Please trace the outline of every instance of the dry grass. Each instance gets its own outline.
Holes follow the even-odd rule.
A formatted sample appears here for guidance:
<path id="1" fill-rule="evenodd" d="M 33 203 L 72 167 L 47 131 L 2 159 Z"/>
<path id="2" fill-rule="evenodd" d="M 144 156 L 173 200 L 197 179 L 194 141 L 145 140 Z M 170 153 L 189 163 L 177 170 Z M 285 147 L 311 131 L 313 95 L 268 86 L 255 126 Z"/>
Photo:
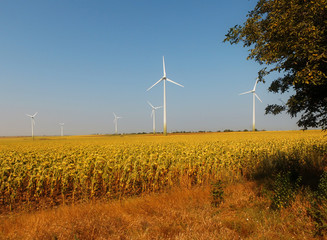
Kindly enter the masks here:
<path id="1" fill-rule="evenodd" d="M 211 206 L 210 187 L 204 187 L 175 189 L 168 192 L 106 203 L 97 202 L 72 206 L 62 206 L 54 209 L 28 213 L 14 213 L 2 215 L 0 219 L 0 239 L 207 239 L 313 239 L 314 226 L 311 220 L 305 213 L 305 203 L 297 199 L 291 208 L 277 212 L 269 209 L 269 201 L 260 194 L 260 189 L 254 182 L 238 183 L 225 187 L 224 202 L 217 208 Z"/>

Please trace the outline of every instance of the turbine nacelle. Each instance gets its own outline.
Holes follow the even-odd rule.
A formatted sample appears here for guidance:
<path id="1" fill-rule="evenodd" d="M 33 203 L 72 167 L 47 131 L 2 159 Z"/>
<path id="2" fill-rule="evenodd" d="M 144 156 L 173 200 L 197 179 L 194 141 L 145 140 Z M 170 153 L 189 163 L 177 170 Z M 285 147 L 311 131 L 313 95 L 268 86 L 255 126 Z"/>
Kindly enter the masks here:
<path id="1" fill-rule="evenodd" d="M 117 116 L 114 112 L 113 114 L 115 119 L 113 120 L 116 120 L 121 118 L 123 117 Z"/>
<path id="2" fill-rule="evenodd" d="M 162 106 L 159 106 L 155 107 L 148 101 L 147 101 L 149 105 L 150 105 L 153 110 L 160 109 L 158 108 L 162 108 Z"/>
<path id="3" fill-rule="evenodd" d="M 33 115 L 26 114 L 27 116 L 34 119 L 34 117 L 39 113 L 37 112 Z"/>
<path id="4" fill-rule="evenodd" d="M 31 121 L 34 126 L 35 124 L 35 118 L 34 120 L 35 116 L 39 113 L 37 112 L 33 115 L 27 114 L 25 115 L 31 118 Z"/>
<path id="5" fill-rule="evenodd" d="M 172 80 L 167 78 L 166 75 L 165 65 L 164 56 L 163 57 L 163 75 L 164 73 L 163 77 L 150 87 L 146 90 L 148 91 L 152 88 L 159 83 L 164 80 L 164 81 L 168 81 L 172 83 L 181 87 L 185 87 L 184 86 L 176 82 L 172 81 Z"/>
<path id="6" fill-rule="evenodd" d="M 241 95 L 248 94 L 249 93 L 253 93 L 256 98 L 257 98 L 261 103 L 262 101 L 255 92 L 257 84 L 259 79 L 257 77 L 253 90 L 238 94 Z"/>

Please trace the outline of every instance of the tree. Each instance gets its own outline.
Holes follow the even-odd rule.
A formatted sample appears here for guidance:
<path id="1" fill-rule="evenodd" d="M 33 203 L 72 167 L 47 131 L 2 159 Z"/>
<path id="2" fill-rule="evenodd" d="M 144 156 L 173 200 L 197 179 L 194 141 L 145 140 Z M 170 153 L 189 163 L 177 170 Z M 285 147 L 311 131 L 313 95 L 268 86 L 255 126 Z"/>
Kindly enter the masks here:
<path id="1" fill-rule="evenodd" d="M 281 77 L 272 81 L 268 90 L 271 92 L 283 94 L 291 89 L 294 89 L 294 94 L 290 96 L 285 105 L 272 104 L 266 107 L 266 113 L 277 114 L 285 111 L 292 117 L 301 116 L 297 124 L 305 129 L 309 127 L 320 127 L 325 130 L 327 129 L 327 0 L 259 0 L 254 9 L 250 11 L 245 22 L 241 25 L 237 25 L 230 29 L 223 42 L 230 42 L 230 44 L 236 44 L 243 41 L 243 46 L 251 49 L 248 58 L 260 63 L 263 67 L 258 73 L 259 80 L 265 83 L 265 77 L 272 72 L 278 72 Z"/>

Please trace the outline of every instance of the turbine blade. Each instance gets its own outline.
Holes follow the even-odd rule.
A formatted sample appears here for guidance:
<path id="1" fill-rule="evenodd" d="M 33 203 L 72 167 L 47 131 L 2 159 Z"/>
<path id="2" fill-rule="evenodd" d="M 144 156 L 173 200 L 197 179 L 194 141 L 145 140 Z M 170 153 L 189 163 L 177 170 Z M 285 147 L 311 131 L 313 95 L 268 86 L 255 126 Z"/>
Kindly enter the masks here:
<path id="1" fill-rule="evenodd" d="M 260 102 L 262 102 L 262 101 L 258 96 L 256 93 L 254 93 L 256 97 L 257 97 Z"/>
<path id="2" fill-rule="evenodd" d="M 153 108 L 155 107 L 148 101 L 147 101 L 149 105 Z"/>
<path id="3" fill-rule="evenodd" d="M 170 79 L 166 78 L 166 80 L 177 85 L 181 87 L 185 87 L 184 86 L 176 82 L 175 82 Z"/>
<path id="4" fill-rule="evenodd" d="M 164 55 L 163 58 L 163 69 L 164 77 L 166 77 L 166 73 L 165 66 Z"/>
<path id="5" fill-rule="evenodd" d="M 157 82 L 147 89 L 147 91 L 148 91 L 156 85 L 164 79 L 162 77 L 161 79 L 157 81 Z"/>
<path id="6" fill-rule="evenodd" d="M 163 107 L 161 106 L 157 106 L 159 107 L 155 107 L 155 109 L 159 109 Z"/>
<path id="7" fill-rule="evenodd" d="M 255 91 L 257 84 L 259 79 L 257 78 L 254 86 L 253 91 Z"/>
<path id="8" fill-rule="evenodd" d="M 34 118 L 38 113 L 37 111 L 32 117 Z"/>
<path id="9" fill-rule="evenodd" d="M 279 99 L 279 100 L 285 107 L 286 103 L 280 98 Z"/>
<path id="10" fill-rule="evenodd" d="M 117 118 L 116 114 L 113 112 L 114 117 Z"/>
<path id="11" fill-rule="evenodd" d="M 251 93 L 254 91 L 253 90 L 246 92 L 238 94 L 241 95 Z"/>
<path id="12" fill-rule="evenodd" d="M 27 114 L 25 115 L 32 118 L 32 115 Z"/>

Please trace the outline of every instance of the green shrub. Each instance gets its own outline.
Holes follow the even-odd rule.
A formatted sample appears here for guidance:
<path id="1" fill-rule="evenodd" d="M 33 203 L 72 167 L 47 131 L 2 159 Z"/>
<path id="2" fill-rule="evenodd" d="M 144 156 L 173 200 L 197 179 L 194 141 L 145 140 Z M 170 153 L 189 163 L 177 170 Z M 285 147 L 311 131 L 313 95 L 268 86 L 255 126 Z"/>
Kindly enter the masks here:
<path id="1" fill-rule="evenodd" d="M 325 171 L 321 176 L 320 181 L 318 187 L 318 198 L 322 201 L 326 201 L 327 199 L 327 171 Z"/>
<path id="2" fill-rule="evenodd" d="M 212 206 L 217 207 L 223 202 L 224 191 L 223 188 L 223 184 L 221 180 L 219 180 L 214 183 L 211 183 L 211 202 Z"/>
<path id="3" fill-rule="evenodd" d="M 321 176 L 318 187 L 317 191 L 313 194 L 310 200 L 311 206 L 309 210 L 308 208 L 308 213 L 309 215 L 313 220 L 315 224 L 316 231 L 316 235 L 321 236 L 325 236 L 323 235 L 327 233 L 327 172 L 324 172 Z"/>
<path id="4" fill-rule="evenodd" d="M 301 177 L 298 177 L 295 182 L 292 178 L 292 175 L 290 171 L 289 171 L 285 173 L 281 172 L 276 175 L 276 178 L 274 183 L 273 184 L 273 195 L 271 201 L 271 208 L 275 210 L 280 210 L 280 209 L 288 207 L 294 200 L 297 192 L 299 188 L 299 184 L 301 180 Z"/>

